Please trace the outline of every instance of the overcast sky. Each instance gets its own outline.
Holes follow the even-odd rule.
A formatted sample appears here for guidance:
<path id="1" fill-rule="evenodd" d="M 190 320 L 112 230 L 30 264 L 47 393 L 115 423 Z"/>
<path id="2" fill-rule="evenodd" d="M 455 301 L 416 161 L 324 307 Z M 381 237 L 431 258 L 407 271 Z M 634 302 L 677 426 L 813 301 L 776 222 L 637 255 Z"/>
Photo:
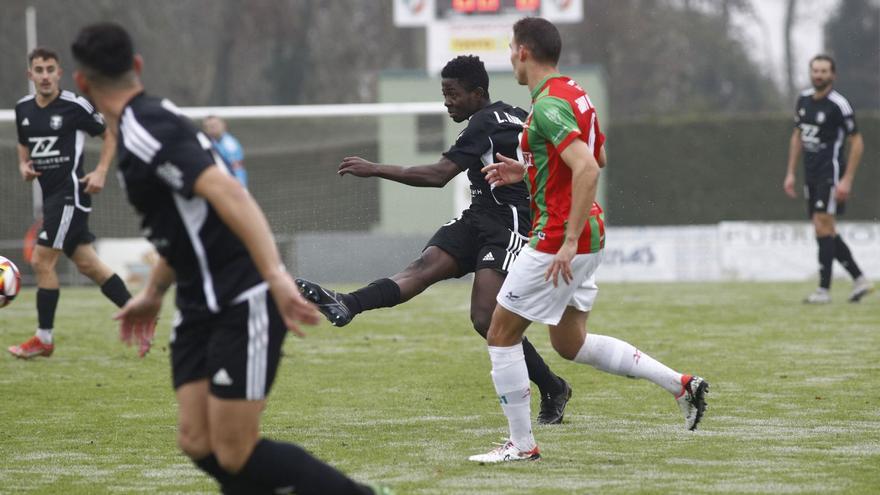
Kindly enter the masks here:
<path id="1" fill-rule="evenodd" d="M 746 38 L 745 40 L 754 60 L 763 64 L 780 89 L 785 88 L 784 31 L 785 9 L 787 0 L 750 0 L 759 19 L 756 24 L 754 18 L 739 15 L 735 17 L 734 21 Z M 796 22 L 793 34 L 793 48 L 795 56 L 795 80 L 797 89 L 809 87 L 807 67 L 809 59 L 824 48 L 823 26 L 830 14 L 835 10 L 840 0 L 798 0 L 798 7 L 796 13 Z"/>

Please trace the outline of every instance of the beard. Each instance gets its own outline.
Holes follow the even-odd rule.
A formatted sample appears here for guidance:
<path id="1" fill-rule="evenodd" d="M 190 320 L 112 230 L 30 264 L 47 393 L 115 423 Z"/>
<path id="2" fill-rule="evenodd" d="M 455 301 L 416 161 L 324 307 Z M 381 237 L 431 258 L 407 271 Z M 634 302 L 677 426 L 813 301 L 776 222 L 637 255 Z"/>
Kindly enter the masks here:
<path id="1" fill-rule="evenodd" d="M 830 80 L 824 80 L 818 81 L 814 80 L 813 79 L 812 84 L 815 90 L 820 91 L 822 91 L 826 89 L 831 85 L 832 81 Z"/>

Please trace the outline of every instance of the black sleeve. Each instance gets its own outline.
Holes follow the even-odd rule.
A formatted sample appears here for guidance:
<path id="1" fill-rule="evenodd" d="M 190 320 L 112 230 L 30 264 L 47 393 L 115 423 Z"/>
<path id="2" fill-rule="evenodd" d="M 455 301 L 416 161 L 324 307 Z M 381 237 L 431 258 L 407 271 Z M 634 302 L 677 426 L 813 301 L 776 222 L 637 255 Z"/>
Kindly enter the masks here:
<path id="1" fill-rule="evenodd" d="M 185 125 L 181 117 L 168 113 L 167 118 L 159 128 L 150 131 L 159 141 L 161 145 L 151 163 L 154 168 L 154 173 L 175 192 L 189 199 L 193 197 L 193 188 L 196 181 L 203 171 L 214 164 L 214 158 L 210 151 L 211 145 L 207 137 L 196 132 L 191 126 Z"/>
<path id="2" fill-rule="evenodd" d="M 15 106 L 15 116 L 17 135 L 18 143 L 24 146 L 28 146 L 28 141 L 24 135 L 23 130 L 21 123 L 22 117 L 21 119 L 20 113 L 19 106 Z"/>
<path id="3" fill-rule="evenodd" d="M 82 102 L 76 105 L 77 111 L 76 129 L 87 132 L 91 136 L 96 136 L 104 133 L 106 126 L 102 115 L 83 98 L 77 95 L 76 99 Z"/>
<path id="4" fill-rule="evenodd" d="M 452 161 L 462 170 L 466 170 L 475 164 L 479 164 L 481 156 L 489 149 L 490 145 L 489 138 L 484 121 L 472 118 L 467 127 L 461 132 L 456 141 L 449 150 L 442 155 Z"/>
<path id="5" fill-rule="evenodd" d="M 801 122 L 801 117 L 800 113 L 801 107 L 801 99 L 799 98 L 796 103 L 794 117 L 794 127 L 797 128 L 800 126 Z"/>

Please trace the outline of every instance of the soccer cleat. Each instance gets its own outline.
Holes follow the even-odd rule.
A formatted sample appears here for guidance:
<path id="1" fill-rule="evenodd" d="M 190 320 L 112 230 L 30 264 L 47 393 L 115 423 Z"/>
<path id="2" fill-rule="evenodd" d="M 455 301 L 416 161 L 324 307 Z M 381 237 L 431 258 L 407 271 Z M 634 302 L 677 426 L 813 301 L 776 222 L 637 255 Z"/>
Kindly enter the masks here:
<path id="1" fill-rule="evenodd" d="M 875 288 L 872 282 L 863 276 L 861 276 L 854 281 L 853 289 L 848 300 L 853 303 L 859 302 L 864 296 L 874 291 Z"/>
<path id="2" fill-rule="evenodd" d="M 44 344 L 36 335 L 20 345 L 16 345 L 8 347 L 8 351 L 17 358 L 26 359 L 39 356 L 50 357 L 54 350 L 54 344 Z"/>
<path id="3" fill-rule="evenodd" d="M 296 278 L 295 282 L 302 295 L 308 300 L 317 305 L 319 311 L 328 319 L 330 323 L 337 327 L 341 327 L 346 325 L 351 322 L 353 316 L 348 308 L 344 303 L 337 292 L 324 288 L 319 285 L 304 279 Z"/>
<path id="4" fill-rule="evenodd" d="M 565 408 L 572 395 L 572 389 L 566 381 L 560 378 L 563 384 L 563 389 L 559 394 L 553 395 L 550 394 L 542 395 L 540 406 L 540 411 L 536 421 L 540 424 L 561 424 L 563 420 Z"/>
<path id="5" fill-rule="evenodd" d="M 698 376 L 683 375 L 682 378 L 683 385 L 681 394 L 675 398 L 685 418 L 685 425 L 687 430 L 695 430 L 701 420 L 706 408 L 706 396 L 709 392 L 709 384 L 702 378 Z"/>
<path id="6" fill-rule="evenodd" d="M 505 443 L 501 444 L 496 448 L 485 454 L 474 455 L 469 457 L 470 461 L 485 463 L 496 463 L 514 461 L 521 461 L 525 460 L 532 461 L 540 459 L 540 453 L 537 444 L 532 450 L 526 451 L 521 450 L 508 440 Z"/>
<path id="7" fill-rule="evenodd" d="M 395 492 L 388 486 L 370 483 L 365 486 L 370 489 L 374 495 L 395 495 Z"/>
<path id="8" fill-rule="evenodd" d="M 827 289 L 819 287 L 812 293 L 807 296 L 803 301 L 806 304 L 827 304 L 831 302 L 831 298 L 830 293 Z"/>

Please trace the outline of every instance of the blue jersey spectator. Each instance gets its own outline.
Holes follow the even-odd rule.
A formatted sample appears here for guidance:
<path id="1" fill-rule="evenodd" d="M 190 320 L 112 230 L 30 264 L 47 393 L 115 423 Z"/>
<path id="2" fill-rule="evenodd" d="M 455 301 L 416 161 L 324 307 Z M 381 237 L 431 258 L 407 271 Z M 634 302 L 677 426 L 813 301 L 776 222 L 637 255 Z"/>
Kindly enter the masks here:
<path id="1" fill-rule="evenodd" d="M 226 163 L 234 175 L 243 186 L 247 188 L 247 172 L 243 164 L 244 155 L 242 147 L 237 139 L 226 131 L 226 125 L 224 121 L 216 116 L 207 116 L 203 122 L 203 127 L 204 131 L 210 138 L 215 148 L 222 158 Z"/>

